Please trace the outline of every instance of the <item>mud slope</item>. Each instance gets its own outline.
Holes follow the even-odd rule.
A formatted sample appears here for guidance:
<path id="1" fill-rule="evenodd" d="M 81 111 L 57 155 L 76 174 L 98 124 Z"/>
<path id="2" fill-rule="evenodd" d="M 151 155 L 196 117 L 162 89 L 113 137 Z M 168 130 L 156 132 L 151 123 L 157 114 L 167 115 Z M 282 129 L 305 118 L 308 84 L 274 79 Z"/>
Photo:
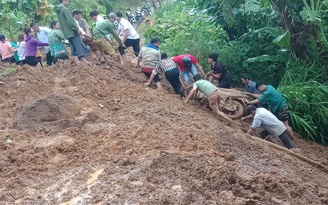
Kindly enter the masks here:
<path id="1" fill-rule="evenodd" d="M 281 204 L 328 204 L 328 175 L 318 168 L 247 138 L 243 135 L 246 124 L 229 127 L 206 110 L 193 103 L 186 105 L 170 91 L 158 91 L 143 86 L 144 76 L 132 70 L 133 64 L 124 67 L 109 60 L 107 64 L 98 65 L 91 63 L 76 67 L 70 62 L 64 62 L 46 69 L 21 68 L 15 73 L 0 79 L 5 82 L 0 88 L 0 204 L 63 204 L 86 204 L 90 205 L 121 204 L 186 204 L 254 205 Z M 295 144 L 302 150 L 298 152 L 327 166 L 328 149 L 296 138 Z"/>

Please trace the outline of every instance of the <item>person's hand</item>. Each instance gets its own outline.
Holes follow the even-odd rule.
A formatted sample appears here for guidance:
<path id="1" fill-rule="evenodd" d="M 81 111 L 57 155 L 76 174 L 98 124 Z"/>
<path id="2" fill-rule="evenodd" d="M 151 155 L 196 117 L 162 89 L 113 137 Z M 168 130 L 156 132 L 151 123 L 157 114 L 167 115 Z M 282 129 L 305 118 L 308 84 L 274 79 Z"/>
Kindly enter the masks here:
<path id="1" fill-rule="evenodd" d="M 115 45 L 116 41 L 115 42 L 114 40 L 110 42 L 111 45 Z"/>
<path id="2" fill-rule="evenodd" d="M 79 29 L 78 31 L 78 35 L 82 35 L 82 33 Z"/>
<path id="3" fill-rule="evenodd" d="M 125 48 L 127 48 L 125 44 L 123 43 L 122 42 L 122 47 Z"/>
<path id="4" fill-rule="evenodd" d="M 244 99 L 244 103 L 247 105 L 248 105 L 250 101 L 248 99 Z"/>
<path id="5" fill-rule="evenodd" d="M 150 84 L 150 82 L 148 82 L 144 83 L 145 86 L 149 86 Z"/>
<path id="6" fill-rule="evenodd" d="M 242 116 L 241 121 L 245 121 L 245 119 L 247 118 L 243 117 Z"/>
<path id="7" fill-rule="evenodd" d="M 188 103 L 188 99 L 186 99 L 183 101 L 186 105 Z"/>

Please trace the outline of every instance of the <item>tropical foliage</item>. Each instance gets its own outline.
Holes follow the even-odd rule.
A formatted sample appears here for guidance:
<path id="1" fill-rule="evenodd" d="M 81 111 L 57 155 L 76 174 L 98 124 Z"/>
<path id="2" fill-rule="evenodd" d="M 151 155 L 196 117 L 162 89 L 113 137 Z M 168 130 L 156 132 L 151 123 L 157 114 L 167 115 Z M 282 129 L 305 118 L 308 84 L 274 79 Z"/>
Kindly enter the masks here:
<path id="1" fill-rule="evenodd" d="M 156 13 L 157 23 L 146 32 L 146 37 L 157 35 L 163 39 L 161 50 L 173 55 L 180 53 L 192 53 L 199 58 L 203 66 L 208 67 L 206 57 L 209 52 L 218 52 L 221 60 L 227 67 L 235 86 L 240 85 L 240 77 L 242 73 L 251 73 L 254 80 L 274 85 L 286 96 L 291 113 L 291 124 L 296 131 L 306 138 L 324 144 L 328 144 L 328 123 L 327 119 L 328 113 L 328 89 L 327 85 L 328 61 L 326 36 L 328 31 L 326 14 L 328 6 L 328 0 L 298 0 L 294 1 L 290 0 L 281 1 L 277 0 L 189 0 L 185 1 L 171 1 Z"/>

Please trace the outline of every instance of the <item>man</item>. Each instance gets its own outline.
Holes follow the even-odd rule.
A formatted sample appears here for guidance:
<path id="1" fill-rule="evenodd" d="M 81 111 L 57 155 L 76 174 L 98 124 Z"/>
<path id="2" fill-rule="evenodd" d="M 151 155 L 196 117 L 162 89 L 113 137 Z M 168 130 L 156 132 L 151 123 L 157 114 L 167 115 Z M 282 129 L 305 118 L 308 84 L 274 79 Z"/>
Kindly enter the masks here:
<path id="1" fill-rule="evenodd" d="M 189 85 L 193 84 L 190 78 L 190 74 L 188 73 L 191 73 L 193 77 L 197 74 L 200 73 L 204 76 L 205 76 L 202 66 L 200 66 L 196 57 L 190 54 L 184 54 L 173 57 L 172 59 L 177 65 L 179 68 L 181 72 L 181 75 L 185 82 Z"/>
<path id="2" fill-rule="evenodd" d="M 94 21 L 94 24 L 96 24 L 102 21 L 104 21 L 104 18 L 100 15 L 99 15 L 98 11 L 94 10 L 90 12 L 90 18 L 91 16 Z"/>
<path id="3" fill-rule="evenodd" d="M 113 55 L 115 54 L 114 44 L 113 42 L 109 42 L 106 38 L 107 35 L 112 34 L 112 35 L 116 40 L 119 44 L 121 46 L 123 46 L 121 40 L 117 34 L 115 29 L 113 25 L 110 21 L 111 20 L 108 20 L 113 17 L 116 18 L 116 14 L 114 13 L 110 13 L 109 15 L 109 19 L 103 21 L 98 23 L 95 28 L 93 32 L 94 43 L 98 50 L 101 52 L 102 57 L 102 59 L 104 54 Z"/>
<path id="4" fill-rule="evenodd" d="M 219 93 L 219 89 L 214 85 L 210 82 L 206 80 L 202 80 L 200 75 L 198 74 L 197 73 L 194 77 L 195 82 L 193 85 L 193 87 L 185 101 L 186 104 L 189 100 L 196 92 L 198 90 L 205 94 L 207 96 L 209 103 L 209 105 L 213 112 L 223 118 L 229 121 L 230 123 L 233 122 L 233 121 L 222 112 L 222 108 L 220 103 L 221 99 L 221 97 Z"/>
<path id="5" fill-rule="evenodd" d="M 123 32 L 123 36 L 122 40 L 123 46 L 121 46 L 119 47 L 119 51 L 122 57 L 124 62 L 126 62 L 126 60 L 125 49 L 132 46 L 135 56 L 138 57 L 140 50 L 140 37 L 138 33 L 137 33 L 135 29 L 129 21 L 124 18 L 123 19 L 123 14 L 121 12 L 117 12 L 116 14 L 118 19 L 117 20 L 119 24 L 118 29 L 118 31 L 119 35 L 122 31 Z"/>
<path id="6" fill-rule="evenodd" d="M 245 92 L 247 92 L 253 94 L 259 95 L 261 92 L 257 89 L 256 88 L 256 83 L 250 79 L 249 75 L 245 74 L 243 74 L 241 78 L 242 82 L 245 86 Z"/>
<path id="7" fill-rule="evenodd" d="M 51 29 L 45 27 L 41 27 L 36 23 L 34 22 L 30 24 L 30 27 L 37 33 L 37 37 L 39 41 L 45 43 L 49 43 L 49 34 L 51 30 Z M 53 61 L 50 50 L 50 46 L 44 46 L 45 51 L 46 55 L 46 62 L 48 66 L 52 65 Z"/>
<path id="8" fill-rule="evenodd" d="M 131 23 L 131 20 L 133 16 L 132 15 L 131 9 L 129 7 L 126 11 L 126 16 L 129 22 Z"/>
<path id="9" fill-rule="evenodd" d="M 74 19 L 72 13 L 67 7 L 69 3 L 68 0 L 59 0 L 60 4 L 55 7 L 55 10 L 57 14 L 58 20 L 60 24 L 61 29 L 66 39 L 68 39 L 71 50 L 71 53 L 76 64 L 80 64 L 80 60 L 86 62 L 87 62 L 85 58 L 88 52 L 88 49 L 83 43 L 80 36 L 79 35 L 83 34 L 79 30 L 79 28 Z"/>
<path id="10" fill-rule="evenodd" d="M 256 83 L 250 79 L 249 75 L 248 75 L 244 73 L 241 78 L 242 82 L 245 86 L 245 92 L 246 92 L 250 94 L 253 94 L 251 95 L 253 99 L 259 97 L 261 92 L 257 89 L 256 88 Z M 253 114 L 252 116 L 251 114 L 241 118 L 241 120 L 245 120 L 248 119 L 253 118 Z M 266 105 L 264 106 L 260 106 L 258 107 L 263 107 L 267 108 L 268 106 Z"/>
<path id="11" fill-rule="evenodd" d="M 181 98 L 185 97 L 184 93 L 181 88 L 180 75 L 179 69 L 177 67 L 175 63 L 172 59 L 168 59 L 168 57 L 166 53 L 161 53 L 161 58 L 162 60 L 156 64 L 156 66 L 153 71 L 148 82 L 145 85 L 149 86 L 151 82 L 152 82 L 154 78 L 159 78 L 158 75 L 159 71 L 161 71 L 165 76 L 165 77 L 169 82 L 173 88 L 176 94 L 179 94 Z"/>
<path id="12" fill-rule="evenodd" d="M 231 84 L 229 75 L 225 67 L 222 63 L 218 62 L 218 54 L 216 53 L 212 53 L 208 55 L 208 62 L 211 66 L 211 70 L 209 74 L 210 75 L 209 80 L 211 82 L 213 82 L 214 79 L 218 79 L 219 81 L 219 85 L 216 87 L 223 88 L 230 88 Z"/>
<path id="13" fill-rule="evenodd" d="M 157 64 L 161 59 L 161 55 L 159 49 L 160 43 L 160 39 L 157 37 L 153 37 L 155 38 L 152 38 L 150 43 L 145 45 L 140 51 L 138 57 L 137 66 L 140 70 L 140 62 L 142 62 L 142 64 L 141 71 L 145 74 L 147 78 L 150 78 L 154 69 Z M 159 89 L 161 89 L 162 88 L 158 74 L 154 76 L 154 81 Z"/>
<path id="14" fill-rule="evenodd" d="M 264 129 L 261 133 L 261 138 L 267 140 L 269 134 L 275 137 L 279 137 L 279 138 L 288 149 L 290 149 L 295 148 L 293 144 L 290 140 L 286 131 L 286 128 L 282 122 L 278 120 L 276 116 L 275 116 L 265 108 L 258 108 L 254 105 L 249 105 L 246 110 L 254 116 L 253 122 L 247 133 L 247 134 L 251 134 L 251 132 L 255 129 L 259 127 L 261 127 Z"/>
<path id="15" fill-rule="evenodd" d="M 287 105 L 286 100 L 283 95 L 272 86 L 270 85 L 266 85 L 263 83 L 257 83 L 255 88 L 262 92 L 262 95 L 258 98 L 254 100 L 247 103 L 248 105 L 252 105 L 262 103 L 260 104 L 268 103 L 270 107 L 273 114 L 286 126 L 287 132 L 289 136 L 293 141 L 294 137 L 292 129 L 289 125 L 288 122 L 289 118 L 289 114 Z"/>
<path id="16" fill-rule="evenodd" d="M 74 9 L 73 12 L 73 17 L 75 18 L 79 25 L 83 30 L 86 34 L 86 35 L 91 36 L 91 34 L 87 21 L 83 18 L 82 17 L 82 11 L 78 10 L 79 9 Z"/>

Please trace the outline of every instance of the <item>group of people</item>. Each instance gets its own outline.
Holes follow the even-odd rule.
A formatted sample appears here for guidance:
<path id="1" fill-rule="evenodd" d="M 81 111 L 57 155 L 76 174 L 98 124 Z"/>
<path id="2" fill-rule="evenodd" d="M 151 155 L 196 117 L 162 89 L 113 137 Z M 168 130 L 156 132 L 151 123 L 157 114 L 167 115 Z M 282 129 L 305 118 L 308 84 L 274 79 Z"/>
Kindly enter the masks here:
<path id="1" fill-rule="evenodd" d="M 68 52 L 63 44 L 68 42 L 71 52 L 71 57 L 77 65 L 82 61 L 87 62 L 86 57 L 91 54 L 91 50 L 96 52 L 96 56 L 104 57 L 105 54 L 110 55 L 120 54 L 119 58 L 126 62 L 125 48 L 132 47 L 135 55 L 138 56 L 140 49 L 140 37 L 129 21 L 124 18 L 121 12 L 108 14 L 108 19 L 104 19 L 97 11 L 90 12 L 90 16 L 94 19 L 93 29 L 90 29 L 86 20 L 82 18 L 82 12 L 76 9 L 72 11 L 67 7 L 69 3 L 68 0 L 59 0 L 59 4 L 55 8 L 58 21 L 51 21 L 50 28 L 44 27 L 40 27 L 37 23 L 33 22 L 30 27 L 23 29 L 24 33 L 20 35 L 18 43 L 14 45 L 4 35 L 0 35 L 0 53 L 2 61 L 12 63 L 27 64 L 34 66 L 41 64 L 41 50 L 45 51 L 47 66 L 57 62 L 58 59 L 68 59 Z M 14 54 L 19 57 L 14 58 Z M 100 61 L 105 61 L 101 57 Z M 34 37 L 36 33 L 37 38 Z"/>
<path id="2" fill-rule="evenodd" d="M 3 62 L 17 62 L 34 66 L 41 62 L 39 48 L 43 47 L 45 51 L 47 64 L 50 65 L 60 59 L 67 59 L 69 55 L 57 55 L 57 51 L 55 45 L 59 45 L 67 39 L 71 50 L 71 55 L 77 65 L 84 60 L 91 50 L 97 52 L 97 56 L 100 56 L 103 62 L 104 55 L 116 56 L 120 56 L 125 63 L 126 59 L 125 48 L 132 47 L 137 60 L 137 67 L 149 80 L 144 84 L 148 86 L 153 82 L 156 84 L 157 88 L 162 89 L 160 74 L 164 76 L 171 85 L 176 94 L 183 98 L 186 103 L 199 91 L 205 94 L 209 101 L 209 105 L 214 113 L 227 121 L 232 122 L 230 118 L 223 113 L 221 103 L 220 88 L 230 88 L 231 84 L 229 74 L 225 66 L 218 60 L 218 53 L 210 53 L 207 58 L 211 72 L 205 73 L 197 58 L 190 54 L 180 54 L 169 58 L 167 53 L 160 52 L 159 48 L 162 41 L 157 37 L 152 38 L 151 41 L 140 49 L 140 37 L 134 28 L 128 20 L 124 18 L 121 12 L 108 14 L 108 19 L 104 19 L 97 11 L 90 12 L 90 16 L 94 19 L 94 27 L 92 33 L 80 10 L 69 10 L 68 5 L 68 0 L 59 0 L 60 4 L 54 7 L 59 21 L 53 21 L 50 26 L 52 28 L 41 27 L 36 23 L 32 23 L 29 28 L 24 28 L 24 34 L 19 35 L 19 40 L 16 48 L 2 35 L 0 35 L 0 52 Z M 248 105 L 247 110 L 250 114 L 242 119 L 253 118 L 253 122 L 247 133 L 250 134 L 255 128 L 262 127 L 261 138 L 270 140 L 269 134 L 276 137 L 279 137 L 287 148 L 293 148 L 294 146 L 290 139 L 293 139 L 293 133 L 291 128 L 288 124 L 289 115 L 285 98 L 273 86 L 254 82 L 246 75 L 242 75 L 242 81 L 245 85 L 245 91 L 251 94 L 254 99 L 246 102 Z M 189 88 L 192 88 L 187 97 L 184 91 Z M 15 57 L 15 53 L 18 54 L 18 61 Z M 36 32 L 38 40 L 34 37 Z"/>
<path id="3" fill-rule="evenodd" d="M 138 66 L 149 80 L 144 84 L 148 86 L 154 81 L 158 89 L 162 88 L 160 81 L 159 73 L 162 73 L 173 88 L 176 94 L 179 94 L 181 98 L 185 98 L 186 103 L 199 91 L 205 94 L 209 100 L 209 105 L 213 112 L 227 121 L 231 122 L 232 120 L 222 112 L 220 88 L 230 88 L 231 84 L 229 74 L 226 68 L 222 63 L 218 61 L 218 53 L 210 53 L 208 56 L 208 62 L 210 66 L 210 72 L 206 74 L 195 56 L 188 54 L 177 55 L 169 58 L 167 54 L 159 52 L 160 40 L 158 37 L 153 37 L 149 43 L 142 47 L 138 56 Z M 294 148 L 292 141 L 294 139 L 293 132 L 288 123 L 289 117 L 288 109 L 285 97 L 277 90 L 273 86 L 262 83 L 256 83 L 251 80 L 245 73 L 241 79 L 245 86 L 245 91 L 254 99 L 250 101 L 246 100 L 248 116 L 242 118 L 242 120 L 253 118 L 253 122 L 247 133 L 251 134 L 254 129 L 261 127 L 264 129 L 260 134 L 262 138 L 267 140 L 272 141 L 269 135 L 279 138 L 288 149 Z M 186 98 L 183 88 L 193 87 Z M 218 84 L 214 85 L 213 83 L 216 78 Z"/>

